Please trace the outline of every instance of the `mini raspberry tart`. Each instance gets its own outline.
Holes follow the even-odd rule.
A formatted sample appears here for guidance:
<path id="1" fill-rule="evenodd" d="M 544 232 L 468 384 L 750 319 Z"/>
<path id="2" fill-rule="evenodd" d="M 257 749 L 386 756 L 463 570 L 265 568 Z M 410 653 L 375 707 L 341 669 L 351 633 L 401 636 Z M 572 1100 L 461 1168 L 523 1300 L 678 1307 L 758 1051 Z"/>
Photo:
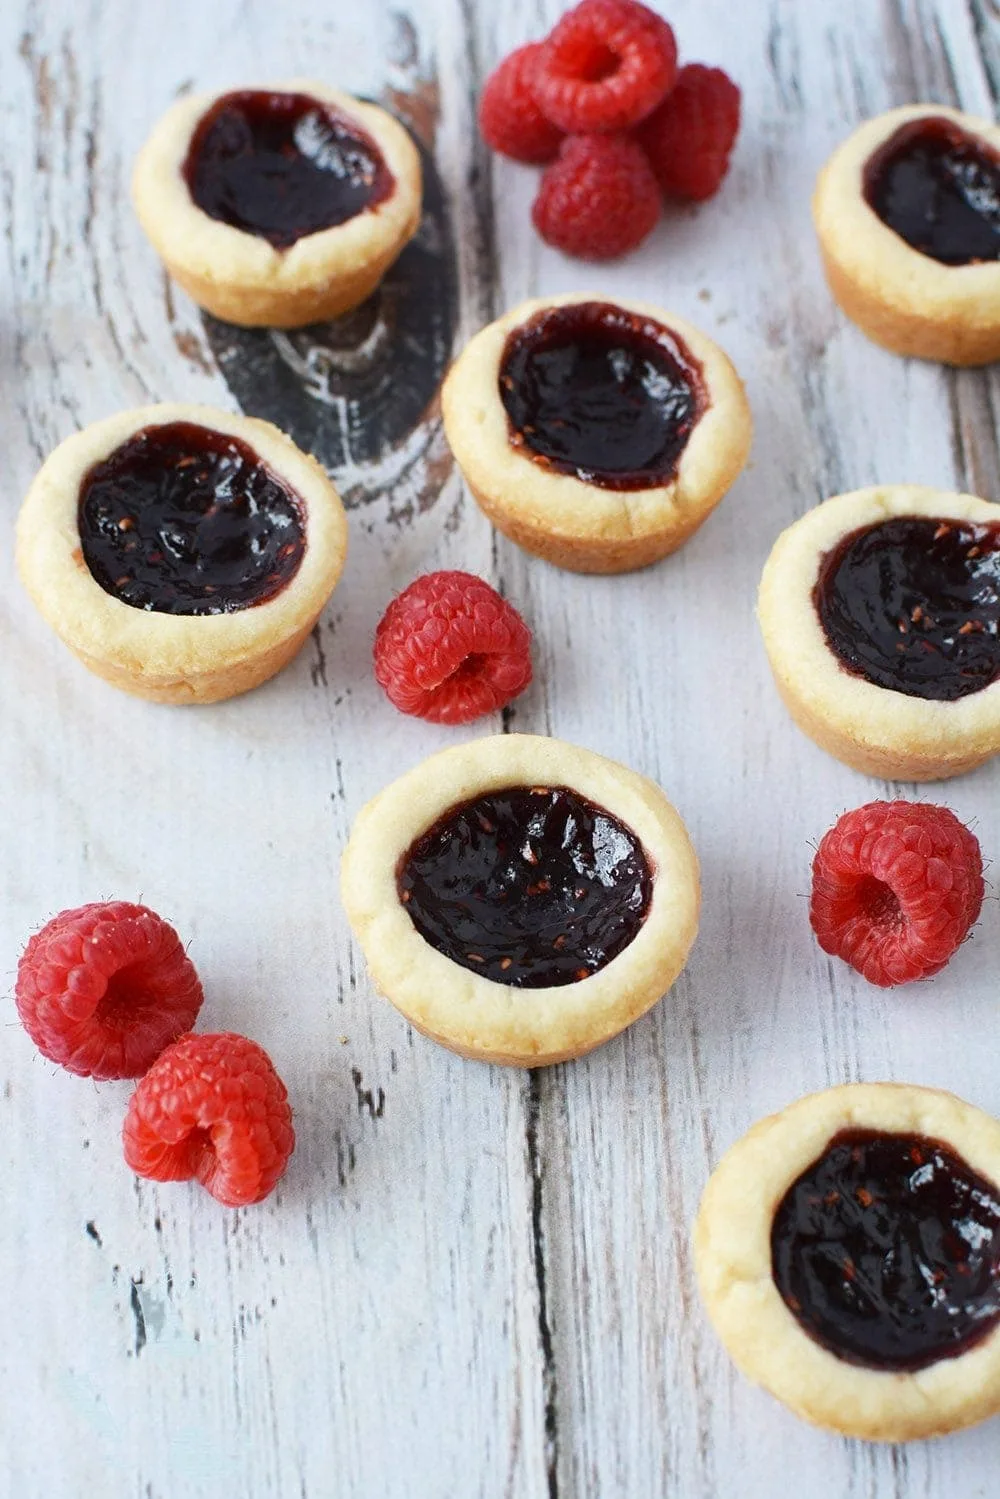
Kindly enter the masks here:
<path id="1" fill-rule="evenodd" d="M 450 370 L 441 393 L 446 436 L 476 500 L 494 525 L 526 550 L 575 572 L 618 573 L 649 565 L 678 548 L 706 518 L 744 468 L 753 428 L 742 384 L 722 350 L 689 323 L 644 303 L 571 294 L 522 304 L 475 336 Z"/>
<path id="2" fill-rule="evenodd" d="M 806 1420 L 866 1440 L 901 1441 L 933 1436 L 973 1424 L 1000 1412 L 1000 1122 L 948 1093 L 909 1085 L 878 1083 L 837 1087 L 802 1099 L 756 1125 L 724 1155 L 705 1189 L 694 1230 L 695 1267 L 705 1305 L 716 1330 L 741 1371 Z"/>
<path id="3" fill-rule="evenodd" d="M 369 297 L 420 224 L 422 188 L 419 155 L 406 130 L 384 110 L 317 82 L 297 80 L 285 84 L 181 99 L 160 120 L 138 157 L 133 178 L 133 199 L 141 224 L 171 274 L 199 305 L 224 320 L 244 326 L 296 327 L 338 316 Z"/>
<path id="4" fill-rule="evenodd" d="M 700 899 L 697 861 L 682 822 L 657 786 L 619 764 L 552 738 L 502 734 L 443 751 L 389 786 L 360 812 L 343 857 L 342 899 L 376 985 L 419 1030 L 464 1056 L 529 1068 L 576 1057 L 612 1038 L 657 1002 L 683 969 L 696 934 Z"/>
<path id="5" fill-rule="evenodd" d="M 758 611 L 766 648 L 781 696 L 799 727 L 830 754 L 863 773 L 904 781 L 940 780 L 969 771 L 1000 751 L 1000 507 L 975 497 L 912 486 L 887 486 L 863 490 L 823 502 L 782 533 L 771 552 L 761 580 Z"/>
<path id="6" fill-rule="evenodd" d="M 127 411 L 92 425 L 64 441 L 48 458 L 28 490 L 17 523 L 17 563 L 23 583 L 45 619 L 86 666 L 116 686 L 141 697 L 168 703 L 210 702 L 249 690 L 278 672 L 299 650 L 339 578 L 346 552 L 347 522 L 339 497 L 319 465 L 270 424 L 205 407 L 167 404 Z"/>
<path id="7" fill-rule="evenodd" d="M 943 106 L 926 104 L 895 109 L 864 124 L 838 148 L 820 173 L 813 201 L 813 214 L 830 286 L 842 309 L 871 339 L 894 352 L 957 365 L 980 365 L 1000 358 L 1000 128 Z"/>

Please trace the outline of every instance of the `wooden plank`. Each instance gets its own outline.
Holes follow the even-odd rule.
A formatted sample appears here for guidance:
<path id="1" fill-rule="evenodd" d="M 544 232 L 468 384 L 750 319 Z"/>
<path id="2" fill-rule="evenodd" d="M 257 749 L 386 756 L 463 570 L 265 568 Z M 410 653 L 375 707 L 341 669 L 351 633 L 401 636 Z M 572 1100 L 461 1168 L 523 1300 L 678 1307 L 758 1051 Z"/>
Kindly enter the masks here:
<path id="1" fill-rule="evenodd" d="M 683 55 L 725 65 L 744 87 L 746 125 L 731 179 L 717 202 L 674 214 L 638 254 L 611 268 L 580 267 L 540 245 L 528 222 L 537 173 L 489 157 L 472 126 L 479 79 L 512 46 L 543 33 L 563 7 L 554 0 L 414 0 L 405 16 L 390 7 L 178 1 L 170 7 L 15 0 L 0 17 L 0 190 L 8 231 L 0 251 L 0 346 L 10 514 L 44 453 L 75 427 L 124 405 L 179 396 L 270 411 L 335 464 L 351 507 L 351 559 L 344 581 L 300 661 L 253 696 L 188 714 L 129 701 L 84 674 L 33 615 L 0 554 L 5 848 L 0 933 L 11 969 L 26 932 L 59 907 L 111 894 L 140 896 L 176 920 L 207 983 L 206 1025 L 248 1030 L 270 1049 L 292 1088 L 301 1143 L 286 1181 L 263 1209 L 226 1215 L 195 1190 L 133 1183 L 121 1164 L 118 1137 L 128 1086 L 91 1086 L 55 1072 L 11 1025 L 0 1066 L 0 1187 L 9 1206 L 0 1251 L 9 1298 L 0 1495 L 166 1499 L 343 1495 L 580 1496 L 937 1496 L 993 1493 L 992 1428 L 906 1449 L 863 1447 L 808 1430 L 738 1378 L 705 1323 L 692 1280 L 687 1231 L 708 1169 L 752 1119 L 827 1081 L 890 1076 L 943 1085 L 1000 1112 L 991 1055 L 996 903 L 952 969 L 914 994 L 875 994 L 816 951 L 804 914 L 811 842 L 843 808 L 885 791 L 824 757 L 794 732 L 774 696 L 752 618 L 756 579 L 776 531 L 826 494 L 885 478 L 955 485 L 1000 498 L 996 374 L 909 365 L 873 348 L 839 316 L 822 282 L 807 209 L 813 174 L 829 151 L 863 115 L 920 96 L 994 113 L 1000 76 L 1000 27 L 992 0 L 846 0 L 832 8 L 801 0 L 670 0 Z M 153 120 L 177 92 L 314 73 L 393 103 L 431 146 L 445 186 L 413 275 L 444 293 L 423 328 L 420 380 L 441 361 L 455 315 L 459 340 L 522 296 L 585 286 L 649 298 L 692 318 L 726 346 L 746 379 L 758 426 L 752 466 L 702 532 L 662 567 L 624 579 L 579 579 L 543 566 L 492 535 L 453 471 L 434 407 L 387 439 L 385 367 L 362 319 L 323 339 L 241 338 L 207 322 L 163 277 L 126 201 L 130 158 Z M 336 859 L 356 810 L 390 778 L 457 736 L 390 715 L 369 673 L 369 639 L 390 593 L 430 566 L 461 566 L 494 578 L 531 621 L 538 643 L 536 685 L 492 728 L 553 732 L 620 758 L 662 781 L 688 821 L 703 861 L 706 914 L 691 967 L 655 1013 L 590 1059 L 530 1077 L 462 1063 L 411 1032 L 368 986 L 337 901 Z M 998 849 L 997 769 L 988 767 L 941 794 Z M 360 361 L 379 420 L 360 431 L 346 368 Z"/>
<path id="2" fill-rule="evenodd" d="M 350 463 L 351 566 L 309 649 L 281 678 L 250 697 L 190 716 L 126 700 L 82 673 L 26 606 L 4 553 L 7 732 L 0 755 L 12 824 L 2 934 L 9 954 L 51 910 L 110 893 L 140 896 L 170 915 L 191 944 L 209 995 L 205 1024 L 247 1030 L 269 1047 L 292 1090 L 300 1144 L 285 1184 L 263 1209 L 228 1215 L 195 1189 L 135 1185 L 121 1163 L 118 1136 L 128 1086 L 82 1084 L 44 1065 L 14 1028 L 4 1063 L 6 1134 L 0 1171 L 7 1201 L 25 1205 L 3 1247 L 6 1283 L 20 1288 L 4 1350 L 5 1494 L 199 1496 L 408 1492 L 411 1473 L 432 1474 L 442 1493 L 530 1493 L 543 1460 L 522 1078 L 461 1063 L 414 1038 L 360 975 L 337 897 L 337 859 L 354 812 L 379 786 L 451 736 L 388 714 L 367 661 L 374 624 L 391 593 L 425 568 L 452 564 L 490 571 L 490 529 L 464 502 L 433 413 L 420 451 Z M 10 227 L 4 280 L 14 317 L 4 349 L 9 425 L 10 511 L 43 453 L 77 425 L 122 405 L 179 395 L 233 405 L 212 354 L 221 337 L 165 280 L 126 202 L 129 161 L 152 121 L 178 91 L 316 71 L 407 107 L 452 176 L 465 333 L 483 320 L 483 261 L 458 183 L 472 138 L 465 16 L 439 7 L 435 14 L 321 17 L 313 7 L 172 6 L 169 13 L 117 3 L 82 12 L 24 7 L 4 15 L 5 138 L 24 142 L 2 167 Z"/>
<path id="3" fill-rule="evenodd" d="M 687 1235 L 706 1174 L 723 1149 L 757 1118 L 804 1092 L 847 1078 L 899 1077 L 949 1086 L 996 1112 L 1000 1097 L 990 1066 L 969 1049 L 988 1026 L 993 1002 L 985 976 L 996 913 L 986 915 L 975 954 L 918 997 L 877 995 L 815 949 L 804 912 L 811 844 L 843 808 L 884 793 L 800 739 L 775 698 L 752 618 L 758 572 L 777 532 L 817 499 L 876 480 L 908 479 L 999 495 L 994 427 L 996 375 L 909 365 L 873 348 L 838 314 L 823 283 L 807 211 L 812 181 L 825 156 L 861 117 L 924 96 L 993 112 L 975 26 L 960 7 L 847 4 L 823 11 L 796 3 L 746 6 L 676 2 L 669 7 L 685 55 L 725 65 L 744 88 L 746 125 L 730 182 L 717 202 L 673 217 L 639 253 L 584 283 L 650 298 L 698 322 L 728 349 L 747 382 L 758 428 L 751 467 L 704 529 L 675 559 L 629 580 L 568 579 L 500 547 L 508 593 L 527 609 L 545 644 L 546 723 L 556 732 L 626 760 L 663 782 L 688 820 L 704 864 L 705 914 L 691 967 L 657 1011 L 599 1054 L 540 1078 L 544 1269 L 555 1353 L 553 1419 L 558 1494 L 813 1496 L 988 1493 L 988 1430 L 903 1450 L 847 1443 L 807 1429 L 735 1375 L 698 1308 Z M 523 213 L 510 215 L 502 260 L 505 300 L 580 284 L 580 270 L 534 243 Z M 943 798 L 993 836 L 998 775 L 992 768 L 947 789 Z M 521 206 L 519 169 L 497 165 L 497 201 Z M 943 1022 L 954 1046 L 934 1044 Z M 606 642 L 614 640 L 616 667 L 608 668 Z"/>

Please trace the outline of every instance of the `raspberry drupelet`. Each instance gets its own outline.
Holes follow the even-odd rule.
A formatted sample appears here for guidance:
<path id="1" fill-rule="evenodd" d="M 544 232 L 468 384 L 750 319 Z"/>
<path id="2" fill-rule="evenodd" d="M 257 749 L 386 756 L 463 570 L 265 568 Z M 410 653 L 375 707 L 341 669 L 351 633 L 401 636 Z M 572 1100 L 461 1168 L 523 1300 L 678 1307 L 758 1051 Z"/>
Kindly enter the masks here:
<path id="1" fill-rule="evenodd" d="M 284 1085 L 266 1052 L 256 1042 L 232 1033 L 185 1035 L 165 1050 L 138 1085 L 129 1105 L 123 1129 L 124 1160 L 138 1175 L 158 1181 L 197 1179 L 221 1204 L 237 1207 L 258 1203 L 270 1193 L 285 1170 L 295 1144 L 291 1110 Z"/>
<path id="2" fill-rule="evenodd" d="M 814 859 L 809 921 L 823 950 L 846 961 L 872 983 L 886 988 L 933 975 L 947 964 L 979 916 L 984 890 L 982 858 L 978 841 L 949 808 L 900 800 L 892 802 L 873 802 L 845 814 L 822 839 Z"/>
<path id="3" fill-rule="evenodd" d="M 531 633 L 515 609 L 481 578 L 461 571 L 440 571 L 418 578 L 390 604 L 377 628 L 374 649 L 375 677 L 395 707 L 405 713 L 446 725 L 464 723 L 501 708 L 528 686 L 532 676 L 530 651 Z"/>
<path id="4" fill-rule="evenodd" d="M 39 1051 L 71 1072 L 101 1080 L 141 1076 L 167 1045 L 193 1026 L 203 1002 L 202 984 L 173 927 L 148 908 L 122 901 L 94 903 L 61 912 L 29 940 L 18 967 L 14 998 L 22 1022 Z"/>

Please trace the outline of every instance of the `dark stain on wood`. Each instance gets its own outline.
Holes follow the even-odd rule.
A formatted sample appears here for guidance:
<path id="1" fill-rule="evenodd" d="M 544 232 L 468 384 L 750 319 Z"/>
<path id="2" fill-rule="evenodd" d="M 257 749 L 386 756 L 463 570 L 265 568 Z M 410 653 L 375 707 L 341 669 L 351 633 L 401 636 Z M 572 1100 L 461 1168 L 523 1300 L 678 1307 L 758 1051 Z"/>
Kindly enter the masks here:
<path id="1" fill-rule="evenodd" d="M 213 366 L 209 358 L 195 334 L 189 330 L 175 330 L 173 334 L 174 343 L 179 353 L 197 368 L 206 373 L 212 373 Z"/>
<path id="2" fill-rule="evenodd" d="M 531 1071 L 528 1078 L 526 1134 L 526 1149 L 531 1191 L 531 1224 L 532 1250 L 538 1301 L 538 1331 L 542 1360 L 543 1400 L 545 1440 L 545 1460 L 548 1499 L 559 1499 L 559 1481 L 558 1384 L 544 1240 L 543 1170 L 539 1141 L 539 1126 L 542 1107 L 542 1081 L 538 1071 Z"/>
<path id="3" fill-rule="evenodd" d="M 132 1279 L 130 1285 L 130 1305 L 134 1321 L 134 1353 L 137 1357 L 146 1345 L 147 1339 L 146 1323 L 138 1287 L 139 1283 L 136 1279 Z"/>
<path id="4" fill-rule="evenodd" d="M 363 1076 L 360 1070 L 352 1067 L 352 1078 L 354 1085 L 359 1113 L 367 1111 L 371 1119 L 379 1119 L 383 1117 L 385 1106 L 385 1094 L 382 1087 L 378 1087 L 374 1092 L 370 1089 L 363 1087 Z"/>
<path id="5" fill-rule="evenodd" d="M 424 209 L 420 229 L 370 300 L 338 320 L 298 330 L 239 329 L 203 314 L 206 335 L 222 374 L 245 414 L 273 422 L 314 455 L 338 483 L 346 506 L 357 507 L 424 467 L 417 484 L 423 510 L 434 502 L 452 466 L 440 460 L 440 417 L 435 398 L 453 349 L 459 310 L 457 262 L 448 199 L 429 144 L 415 135 L 424 170 Z M 436 88 L 428 83 L 414 96 L 393 95 L 396 112 L 403 115 L 402 98 L 410 98 L 405 114 L 425 131 L 436 116 Z"/>
<path id="6" fill-rule="evenodd" d="M 355 1171 L 356 1161 L 355 1145 L 338 1130 L 334 1136 L 336 1151 L 336 1166 L 338 1183 L 341 1189 L 346 1188 L 349 1176 Z"/>
<path id="7" fill-rule="evenodd" d="M 311 637 L 315 650 L 315 660 L 310 667 L 310 674 L 313 685 L 317 687 L 328 685 L 326 655 L 322 642 L 321 627 L 318 622 L 311 632 Z"/>

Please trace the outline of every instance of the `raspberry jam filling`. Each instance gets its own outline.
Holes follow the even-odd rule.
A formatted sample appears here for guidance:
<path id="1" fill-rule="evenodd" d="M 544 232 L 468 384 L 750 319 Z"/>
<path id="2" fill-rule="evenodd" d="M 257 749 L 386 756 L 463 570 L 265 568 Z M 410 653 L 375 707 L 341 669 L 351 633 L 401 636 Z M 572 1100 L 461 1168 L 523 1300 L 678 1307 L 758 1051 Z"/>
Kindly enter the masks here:
<path id="1" fill-rule="evenodd" d="M 775 1212 L 771 1235 L 772 1271 L 777 1290 L 804 1330 L 824 1348 L 847 1362 L 883 1370 L 912 1371 L 963 1353 L 984 1338 L 1000 1320 L 1000 1194 L 945 1144 L 922 1136 L 849 1129 L 835 1136 L 818 1159 L 791 1185 Z"/>
<path id="2" fill-rule="evenodd" d="M 951 120 L 939 116 L 915 120 L 903 125 L 867 160 L 863 176 L 864 199 L 883 222 L 915 250 L 948 266 L 959 266 L 1000 259 L 1000 157 L 983 140 L 968 133 Z"/>
<path id="3" fill-rule="evenodd" d="M 880 687 L 927 700 L 954 701 L 990 686 L 1000 674 L 1000 523 L 977 525 L 963 521 L 907 516 L 876 523 L 852 532 L 822 559 L 813 598 L 827 640 L 845 668 Z"/>
<path id="4" fill-rule="evenodd" d="M 507 414 L 510 444 L 546 468 L 610 489 L 635 490 L 665 484 L 675 477 L 679 460 L 695 425 L 707 406 L 701 367 L 678 336 L 654 320 L 608 303 L 588 302 L 548 308 L 513 330 L 507 338 L 500 365 L 499 393 Z"/>
<path id="5" fill-rule="evenodd" d="M 264 602 L 280 592 L 296 574 L 305 550 L 304 514 L 300 499 L 269 471 L 249 445 L 229 435 L 189 423 L 177 422 L 141 429 L 87 473 L 81 485 L 77 519 L 83 556 L 94 579 L 106 592 L 133 608 L 175 615 L 206 615 L 235 612 Z"/>
<path id="6" fill-rule="evenodd" d="M 395 181 L 375 142 L 355 123 L 322 102 L 303 94 L 240 90 L 220 97 L 199 122 L 182 169 L 193 202 L 211 218 L 268 240 L 276 249 L 285 250 L 303 237 L 341 224 L 388 198 Z"/>
<path id="7" fill-rule="evenodd" d="M 615 817 L 567 787 L 515 787 L 481 795 L 451 808 L 404 853 L 397 868 L 397 893 L 418 931 L 432 946 L 458 964 L 496 982 L 520 988 L 560 986 L 579 981 L 603 968 L 635 939 L 646 917 L 652 893 L 652 868 L 635 834 Z"/>

